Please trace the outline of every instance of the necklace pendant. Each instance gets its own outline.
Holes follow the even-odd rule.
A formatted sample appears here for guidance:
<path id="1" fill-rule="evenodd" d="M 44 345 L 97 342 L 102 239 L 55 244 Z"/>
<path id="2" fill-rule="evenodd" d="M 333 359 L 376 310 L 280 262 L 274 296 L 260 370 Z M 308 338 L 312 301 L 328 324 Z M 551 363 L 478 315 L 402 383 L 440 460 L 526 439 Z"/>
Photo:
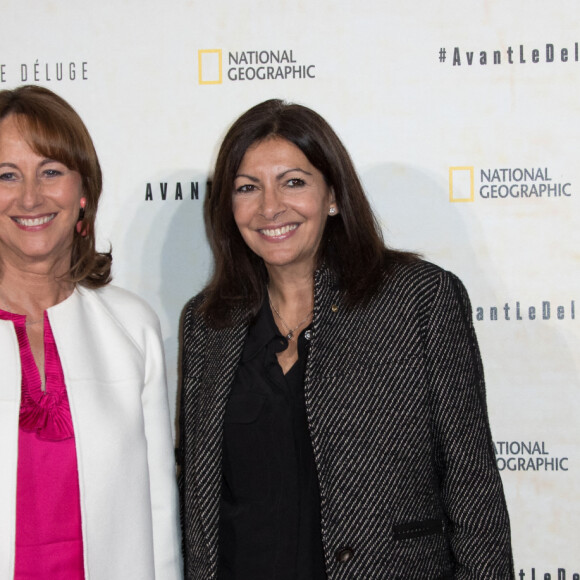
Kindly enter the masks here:
<path id="1" fill-rule="evenodd" d="M 293 331 L 290 331 L 286 336 L 287 340 L 292 340 L 293 336 Z"/>

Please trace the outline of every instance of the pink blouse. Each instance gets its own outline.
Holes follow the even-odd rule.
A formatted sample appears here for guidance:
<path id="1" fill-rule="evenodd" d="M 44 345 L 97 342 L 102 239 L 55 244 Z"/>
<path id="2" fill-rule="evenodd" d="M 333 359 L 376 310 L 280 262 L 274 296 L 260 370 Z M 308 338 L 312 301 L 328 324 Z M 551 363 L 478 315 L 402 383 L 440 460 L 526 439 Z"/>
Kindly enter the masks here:
<path id="1" fill-rule="evenodd" d="M 78 473 L 73 424 L 61 364 L 47 314 L 44 314 L 44 338 L 46 390 L 42 392 L 40 376 L 26 334 L 26 317 L 0 310 L 0 318 L 13 321 L 19 345 L 22 370 L 22 394 L 21 398 L 17 480 L 15 580 L 84 580 L 83 551 Z"/>

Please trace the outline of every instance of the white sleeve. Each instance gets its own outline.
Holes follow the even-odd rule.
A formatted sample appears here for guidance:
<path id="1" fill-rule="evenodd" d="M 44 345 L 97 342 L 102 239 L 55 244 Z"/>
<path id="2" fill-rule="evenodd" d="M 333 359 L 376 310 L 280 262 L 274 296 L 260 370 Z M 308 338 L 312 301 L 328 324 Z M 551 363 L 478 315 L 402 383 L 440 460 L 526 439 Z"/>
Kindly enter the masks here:
<path id="1" fill-rule="evenodd" d="M 179 507 L 173 444 L 166 381 L 164 352 L 159 323 L 155 318 L 155 326 L 149 325 L 145 331 L 146 348 L 145 353 L 145 382 L 142 394 L 143 413 L 145 425 L 150 485 L 154 548 L 155 576 L 158 580 L 179 580 L 183 579 L 181 551 L 181 537 L 179 521 Z"/>

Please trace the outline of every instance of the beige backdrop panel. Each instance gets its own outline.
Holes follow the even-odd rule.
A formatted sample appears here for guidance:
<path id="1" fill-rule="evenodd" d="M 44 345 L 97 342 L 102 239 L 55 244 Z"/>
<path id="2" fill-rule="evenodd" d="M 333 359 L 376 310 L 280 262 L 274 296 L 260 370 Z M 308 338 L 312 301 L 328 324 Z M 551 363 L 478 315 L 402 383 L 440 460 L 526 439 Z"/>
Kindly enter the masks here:
<path id="1" fill-rule="evenodd" d="M 578 215 L 580 169 L 575 157 L 578 146 L 580 12 L 575 0 L 416 1 L 403 3 L 386 0 L 204 2 L 177 0 L 164 4 L 151 0 L 86 1 L 4 0 L 0 44 L 0 88 L 10 88 L 26 82 L 45 85 L 66 97 L 81 113 L 95 140 L 105 174 L 105 188 L 98 224 L 100 246 L 113 245 L 115 282 L 144 296 L 159 313 L 165 335 L 172 398 L 176 390 L 178 318 L 185 301 L 203 287 L 211 264 L 200 214 L 205 185 L 219 140 L 235 116 L 266 98 L 279 97 L 309 105 L 327 118 L 348 145 L 391 245 L 421 251 L 427 258 L 458 273 L 470 291 L 487 375 L 490 416 L 512 520 L 518 578 L 563 580 L 580 577 L 578 475 L 580 460 L 579 330 Z"/>

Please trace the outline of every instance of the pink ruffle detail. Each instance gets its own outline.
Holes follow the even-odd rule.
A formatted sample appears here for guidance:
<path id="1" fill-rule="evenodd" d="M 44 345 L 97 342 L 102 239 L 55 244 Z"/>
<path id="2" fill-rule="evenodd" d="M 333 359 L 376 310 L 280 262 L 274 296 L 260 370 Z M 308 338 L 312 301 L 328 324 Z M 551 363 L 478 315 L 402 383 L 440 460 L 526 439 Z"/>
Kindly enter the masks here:
<path id="1" fill-rule="evenodd" d="M 65 393 L 64 397 L 55 396 L 51 393 L 43 394 L 39 402 L 31 398 L 29 393 L 23 392 L 20 410 L 19 421 L 20 426 L 24 431 L 35 432 L 40 439 L 52 441 L 56 441 L 68 439 L 73 437 L 74 433 L 68 400 Z"/>

